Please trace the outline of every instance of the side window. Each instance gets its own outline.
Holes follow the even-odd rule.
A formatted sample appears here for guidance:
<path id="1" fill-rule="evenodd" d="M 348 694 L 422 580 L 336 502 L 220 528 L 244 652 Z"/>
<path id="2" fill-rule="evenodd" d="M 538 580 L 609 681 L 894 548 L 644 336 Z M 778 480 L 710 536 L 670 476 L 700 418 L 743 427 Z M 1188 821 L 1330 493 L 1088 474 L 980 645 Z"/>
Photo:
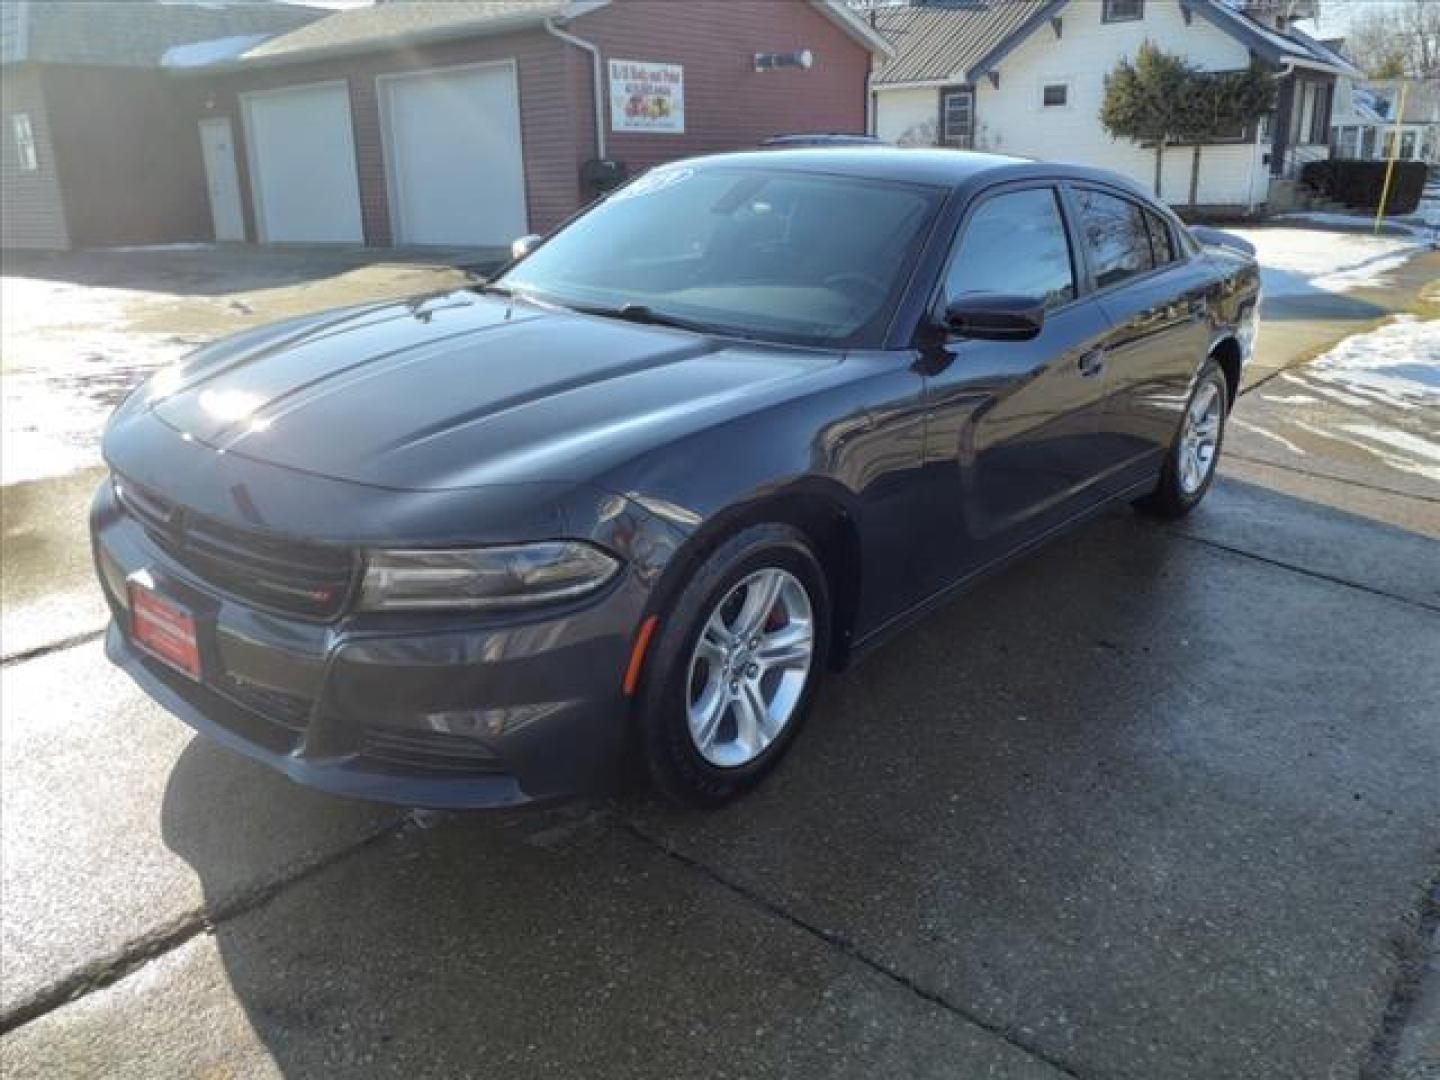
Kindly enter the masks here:
<path id="1" fill-rule="evenodd" d="M 1012 294 L 1043 299 L 1047 308 L 1059 306 L 1076 296 L 1070 245 L 1053 188 L 1035 188 L 1006 193 L 984 200 L 966 223 L 945 281 L 945 298 L 947 302 L 963 294 L 979 292 Z"/>
<path id="2" fill-rule="evenodd" d="M 1146 209 L 1145 215 L 1150 235 L 1153 259 L 1156 266 L 1166 265 L 1177 260 L 1178 255 L 1175 249 L 1171 231 L 1166 221 L 1159 215 Z"/>
<path id="3" fill-rule="evenodd" d="M 16 163 L 20 170 L 26 172 L 35 172 L 38 168 L 38 160 L 34 135 L 30 115 L 24 112 L 18 112 L 10 116 Z"/>
<path id="4" fill-rule="evenodd" d="M 1127 199 L 1088 189 L 1077 189 L 1076 195 L 1080 211 L 1082 229 L 1098 288 L 1105 288 L 1152 269 L 1154 263 L 1148 234 L 1141 206 Z"/>

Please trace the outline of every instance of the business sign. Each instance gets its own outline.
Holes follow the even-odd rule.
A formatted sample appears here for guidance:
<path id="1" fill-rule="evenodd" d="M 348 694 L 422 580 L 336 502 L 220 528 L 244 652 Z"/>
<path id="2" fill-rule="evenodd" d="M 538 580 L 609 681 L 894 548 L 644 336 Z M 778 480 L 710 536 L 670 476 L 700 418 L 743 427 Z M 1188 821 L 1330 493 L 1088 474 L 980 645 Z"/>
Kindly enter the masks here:
<path id="1" fill-rule="evenodd" d="M 683 133 L 685 129 L 683 67 L 679 65 L 613 59 L 609 62 L 611 117 L 611 130 L 619 132 Z"/>

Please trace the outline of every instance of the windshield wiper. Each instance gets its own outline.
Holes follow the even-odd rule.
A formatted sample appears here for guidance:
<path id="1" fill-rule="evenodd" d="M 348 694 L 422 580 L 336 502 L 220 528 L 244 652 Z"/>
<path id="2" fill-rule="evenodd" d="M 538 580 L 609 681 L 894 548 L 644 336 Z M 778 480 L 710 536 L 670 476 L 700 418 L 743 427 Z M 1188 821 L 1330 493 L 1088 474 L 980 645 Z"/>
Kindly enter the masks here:
<path id="1" fill-rule="evenodd" d="M 656 311 L 647 305 L 627 302 L 615 308 L 594 306 L 579 307 L 575 309 L 588 314 L 645 324 L 670 327 L 705 334 L 713 334 L 719 332 L 715 327 Z"/>

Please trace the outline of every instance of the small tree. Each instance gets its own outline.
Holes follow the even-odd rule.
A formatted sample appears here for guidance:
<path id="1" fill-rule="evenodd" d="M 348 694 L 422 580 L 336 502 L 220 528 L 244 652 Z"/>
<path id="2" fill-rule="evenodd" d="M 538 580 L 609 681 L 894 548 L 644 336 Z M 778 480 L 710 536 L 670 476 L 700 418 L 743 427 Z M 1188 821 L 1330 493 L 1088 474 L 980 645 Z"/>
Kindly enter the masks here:
<path id="1" fill-rule="evenodd" d="M 1179 136 L 1192 145 L 1192 163 L 1188 204 L 1197 206 L 1201 156 L 1203 146 L 1223 136 L 1244 130 L 1274 108 L 1276 92 L 1276 78 L 1257 63 L 1252 62 L 1248 70 L 1232 72 L 1191 71 L 1182 98 L 1183 104 L 1179 127 Z"/>
<path id="2" fill-rule="evenodd" d="M 1105 79 L 1100 119 L 1106 131 L 1114 137 L 1153 144 L 1155 151 L 1155 195 L 1160 196 L 1163 159 L 1166 147 L 1180 137 L 1185 129 L 1187 87 L 1195 70 L 1181 57 L 1165 53 L 1147 40 L 1141 46 L 1133 63 L 1124 58 Z"/>

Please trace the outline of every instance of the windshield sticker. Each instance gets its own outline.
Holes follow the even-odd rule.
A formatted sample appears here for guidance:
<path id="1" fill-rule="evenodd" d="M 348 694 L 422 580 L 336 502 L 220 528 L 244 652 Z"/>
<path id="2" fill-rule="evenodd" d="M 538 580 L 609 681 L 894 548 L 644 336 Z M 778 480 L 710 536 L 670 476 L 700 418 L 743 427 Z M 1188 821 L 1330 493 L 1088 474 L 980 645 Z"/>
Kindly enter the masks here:
<path id="1" fill-rule="evenodd" d="M 692 168 L 673 168 L 652 171 L 643 175 L 611 196 L 611 201 L 622 201 L 626 199 L 653 194 L 667 189 L 687 180 L 695 174 Z"/>

